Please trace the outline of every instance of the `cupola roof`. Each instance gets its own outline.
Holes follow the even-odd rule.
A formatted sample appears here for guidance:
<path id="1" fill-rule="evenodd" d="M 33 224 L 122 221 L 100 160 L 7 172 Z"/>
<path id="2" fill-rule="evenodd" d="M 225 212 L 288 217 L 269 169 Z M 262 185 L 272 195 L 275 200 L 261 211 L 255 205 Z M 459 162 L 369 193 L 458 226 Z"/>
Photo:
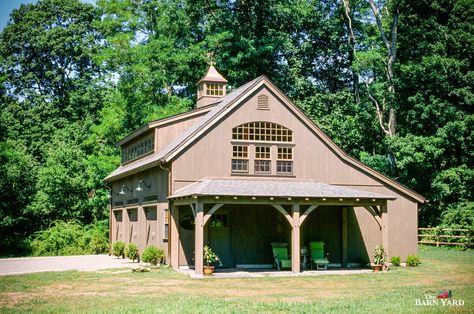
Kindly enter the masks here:
<path id="1" fill-rule="evenodd" d="M 227 83 L 228 81 L 217 71 L 215 67 L 211 64 L 208 69 L 205 75 L 204 76 L 197 84 L 199 84 L 202 82 L 210 82 L 223 83 Z"/>

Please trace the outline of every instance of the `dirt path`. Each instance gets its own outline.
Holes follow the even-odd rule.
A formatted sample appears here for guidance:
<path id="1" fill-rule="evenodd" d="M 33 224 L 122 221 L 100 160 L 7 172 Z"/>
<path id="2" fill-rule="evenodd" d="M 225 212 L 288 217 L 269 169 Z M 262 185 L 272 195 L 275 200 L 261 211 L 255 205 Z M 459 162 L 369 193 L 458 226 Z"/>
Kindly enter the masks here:
<path id="1" fill-rule="evenodd" d="M 69 270 L 92 271 L 96 271 L 102 269 L 131 267 L 138 264 L 133 264 L 129 259 L 119 259 L 115 257 L 106 255 L 82 255 L 80 256 L 34 257 L 20 258 L 14 258 L 0 259 L 0 275 L 22 274 L 27 273 L 51 271 L 64 271 Z"/>

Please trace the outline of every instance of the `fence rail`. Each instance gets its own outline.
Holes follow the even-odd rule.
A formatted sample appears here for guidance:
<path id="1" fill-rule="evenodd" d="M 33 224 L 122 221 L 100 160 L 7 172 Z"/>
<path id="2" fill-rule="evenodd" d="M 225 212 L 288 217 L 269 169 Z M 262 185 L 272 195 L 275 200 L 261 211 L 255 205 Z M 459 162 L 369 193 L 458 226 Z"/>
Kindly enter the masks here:
<path id="1" fill-rule="evenodd" d="M 439 228 L 418 228 L 418 244 L 426 244 L 435 245 L 438 247 L 441 245 L 465 246 L 469 247 L 472 246 L 473 234 L 472 236 L 473 231 L 469 229 L 461 229 Z"/>

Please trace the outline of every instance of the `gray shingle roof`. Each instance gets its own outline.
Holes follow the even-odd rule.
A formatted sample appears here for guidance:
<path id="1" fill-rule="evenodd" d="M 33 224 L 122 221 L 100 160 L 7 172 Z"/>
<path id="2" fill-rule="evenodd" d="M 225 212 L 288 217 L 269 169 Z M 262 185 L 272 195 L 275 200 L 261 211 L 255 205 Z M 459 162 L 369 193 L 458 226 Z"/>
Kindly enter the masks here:
<path id="1" fill-rule="evenodd" d="M 182 197 L 195 196 L 246 196 L 285 197 L 311 197 L 334 198 L 355 198 L 378 199 L 395 199 L 395 197 L 360 190 L 321 183 L 316 181 L 302 180 L 261 180 L 225 179 L 204 179 L 177 191 L 169 197 L 170 199 Z"/>
<path id="2" fill-rule="evenodd" d="M 121 165 L 104 179 L 105 181 L 122 176 L 132 171 L 137 172 L 150 168 L 156 165 L 164 158 L 182 144 L 185 140 L 207 124 L 216 117 L 224 110 L 235 100 L 247 91 L 252 86 L 259 81 L 263 79 L 263 75 L 243 85 L 220 99 L 216 102 L 216 106 L 203 117 L 195 124 L 180 135 L 164 149 L 156 153 L 125 165 Z"/>

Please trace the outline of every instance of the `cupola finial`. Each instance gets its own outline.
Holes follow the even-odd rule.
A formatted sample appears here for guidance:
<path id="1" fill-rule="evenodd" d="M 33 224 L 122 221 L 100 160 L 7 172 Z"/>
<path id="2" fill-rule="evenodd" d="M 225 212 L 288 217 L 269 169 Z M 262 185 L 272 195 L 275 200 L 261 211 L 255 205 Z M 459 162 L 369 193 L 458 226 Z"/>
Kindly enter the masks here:
<path id="1" fill-rule="evenodd" d="M 211 51 L 207 53 L 208 62 L 209 66 L 214 66 L 215 64 L 215 57 L 213 52 Z"/>

